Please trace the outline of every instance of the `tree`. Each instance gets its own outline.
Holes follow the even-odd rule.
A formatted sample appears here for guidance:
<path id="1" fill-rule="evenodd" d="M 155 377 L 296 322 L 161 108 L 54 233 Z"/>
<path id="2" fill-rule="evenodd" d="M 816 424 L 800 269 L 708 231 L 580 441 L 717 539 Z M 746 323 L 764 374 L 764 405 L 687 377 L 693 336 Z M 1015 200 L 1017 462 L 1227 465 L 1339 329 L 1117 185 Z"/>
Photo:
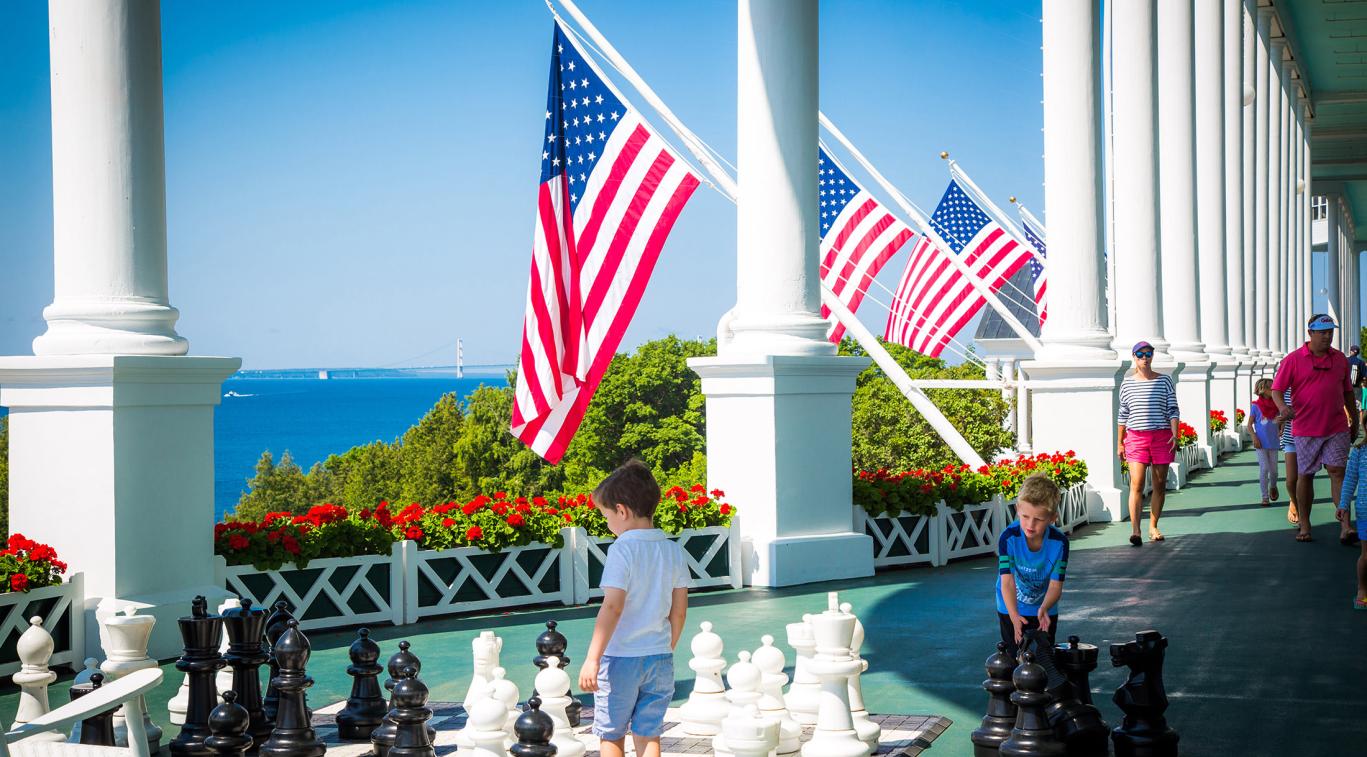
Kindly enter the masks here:
<path id="1" fill-rule="evenodd" d="M 286 449 L 277 465 L 269 449 L 263 452 L 256 466 L 254 477 L 248 481 L 249 491 L 243 495 L 233 513 L 233 517 L 240 520 L 259 520 L 271 512 L 288 512 L 299 514 L 307 511 L 314 502 L 310 501 L 309 486 L 304 473 L 294 461 L 290 452 Z"/>
<path id="2" fill-rule="evenodd" d="M 426 504 L 437 504 L 455 499 L 463 481 L 458 481 L 456 446 L 460 439 L 464 417 L 461 405 L 454 394 L 446 394 L 441 397 L 436 404 L 419 422 L 405 433 L 400 443 L 400 466 L 401 498 L 403 502 L 420 502 Z"/>
<path id="3" fill-rule="evenodd" d="M 478 494 L 501 490 L 519 493 L 549 493 L 559 491 L 564 484 L 565 476 L 563 469 L 550 465 L 509 433 L 513 400 L 512 375 L 507 386 L 497 388 L 482 385 L 469 396 L 460 436 L 455 446 L 457 498 L 468 499 Z"/>
<path id="4" fill-rule="evenodd" d="M 401 449 L 399 443 L 391 444 L 377 441 L 366 445 L 355 447 L 344 454 L 339 468 L 345 472 L 341 489 L 341 502 L 333 502 L 354 509 L 373 507 L 382 501 L 397 499 L 402 492 L 401 477 Z"/>

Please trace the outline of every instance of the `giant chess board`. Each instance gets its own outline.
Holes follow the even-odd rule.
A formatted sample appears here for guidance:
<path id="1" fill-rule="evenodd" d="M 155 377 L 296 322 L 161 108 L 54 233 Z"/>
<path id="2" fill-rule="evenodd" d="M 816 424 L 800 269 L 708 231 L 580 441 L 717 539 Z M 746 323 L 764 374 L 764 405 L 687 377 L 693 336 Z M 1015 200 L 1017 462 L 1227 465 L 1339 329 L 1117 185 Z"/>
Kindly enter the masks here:
<path id="1" fill-rule="evenodd" d="M 941 716 L 870 715 L 870 719 L 882 726 L 883 730 L 877 755 L 892 757 L 914 757 L 930 747 L 933 741 L 950 726 L 951 720 Z M 359 757 L 371 753 L 369 742 L 346 742 L 337 737 L 335 714 L 343 708 L 345 702 L 338 702 L 314 711 L 313 725 L 318 734 L 327 744 L 329 757 Z M 663 757 L 681 757 L 685 755 L 712 755 L 711 737 L 695 737 L 684 734 L 677 708 L 669 708 L 665 720 L 666 729 L 661 744 Z M 428 703 L 434 714 L 430 723 L 436 730 L 435 746 L 438 756 L 456 754 L 455 732 L 464 725 L 466 717 L 463 709 L 458 703 Z M 586 757 L 599 756 L 597 739 L 591 734 L 592 707 L 584 707 L 584 724 L 574 731 L 587 747 Z M 804 742 L 812 737 L 812 727 L 804 725 L 802 737 Z M 633 754 L 628 738 L 628 754 Z"/>

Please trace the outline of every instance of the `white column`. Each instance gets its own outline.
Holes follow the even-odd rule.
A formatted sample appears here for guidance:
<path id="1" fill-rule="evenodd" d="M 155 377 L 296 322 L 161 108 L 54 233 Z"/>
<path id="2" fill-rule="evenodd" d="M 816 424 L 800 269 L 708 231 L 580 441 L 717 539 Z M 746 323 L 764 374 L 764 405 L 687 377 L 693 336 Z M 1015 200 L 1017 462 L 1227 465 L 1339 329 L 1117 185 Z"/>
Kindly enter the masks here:
<path id="1" fill-rule="evenodd" d="M 1242 0 L 1224 0 L 1222 8 L 1222 61 L 1223 88 L 1222 95 L 1224 181 L 1223 188 L 1225 247 L 1223 252 L 1226 269 L 1226 323 L 1231 354 L 1241 359 L 1248 355 L 1244 326 L 1245 290 L 1243 247 L 1243 207 L 1242 104 L 1244 87 L 1242 73 Z"/>
<path id="2" fill-rule="evenodd" d="M 36 355 L 99 353 L 184 355 L 189 344 L 174 331 L 179 312 L 170 306 L 167 285 L 165 195 L 159 3 L 110 0 L 87 3 L 53 0 L 50 5 L 50 34 L 54 247 L 54 300 L 43 312 L 49 328 L 32 343 Z"/>
<path id="3" fill-rule="evenodd" d="M 1049 359 L 1077 358 L 1114 359 L 1104 297 L 1103 251 L 1104 247 L 1103 218 L 1104 185 L 1102 181 L 1100 127 L 1101 111 L 1097 104 L 1100 41 L 1097 3 L 1093 0 L 1051 0 L 1043 5 L 1043 56 L 1045 205 L 1049 225 L 1050 291 L 1063 295 L 1051 298 L 1049 317 L 1040 336 Z"/>
<path id="4" fill-rule="evenodd" d="M 1256 265 L 1255 280 L 1259 290 L 1270 293 L 1272 285 L 1270 281 L 1268 223 L 1269 214 L 1268 201 L 1269 170 L 1268 153 L 1268 132 L 1270 102 L 1268 42 L 1270 31 L 1270 9 L 1259 9 L 1256 13 L 1256 106 L 1255 117 L 1254 230 Z M 1269 330 L 1272 296 L 1255 298 L 1255 338 L 1260 357 L 1270 358 L 1273 352 Z"/>
<path id="5" fill-rule="evenodd" d="M 706 401 L 708 480 L 748 506 L 741 521 L 743 581 L 752 585 L 776 586 L 873 575 L 871 537 L 855 531 L 851 492 L 851 400 L 855 379 L 869 361 L 835 356 L 819 312 L 817 180 L 818 4 L 816 0 L 740 0 L 738 7 L 738 301 L 732 317 L 723 320 L 719 356 L 688 361 L 701 378 Z"/>
<path id="6" fill-rule="evenodd" d="M 1292 164 L 1289 180 L 1291 190 L 1289 212 L 1293 222 L 1289 237 L 1289 248 L 1294 274 L 1290 282 L 1292 288 L 1288 296 L 1291 312 L 1288 321 L 1288 340 L 1291 346 L 1295 347 L 1296 324 L 1305 320 L 1307 316 L 1301 300 L 1302 287 L 1301 282 L 1304 273 L 1302 248 L 1303 228 L 1306 222 L 1303 212 L 1303 202 L 1306 186 L 1302 178 L 1304 171 L 1303 134 L 1298 97 L 1293 95 L 1290 105 L 1291 140 L 1289 146 Z"/>
<path id="7" fill-rule="evenodd" d="M 1268 246 L 1268 275 L 1267 282 L 1269 294 L 1268 319 L 1268 348 L 1276 355 L 1285 354 L 1284 330 L 1282 326 L 1285 290 L 1284 265 L 1284 241 L 1280 234 L 1281 222 L 1281 203 L 1284 192 L 1281 157 L 1282 111 L 1282 71 L 1283 43 L 1278 39 L 1270 42 L 1268 68 L 1267 195 L 1266 235 Z"/>
<path id="8" fill-rule="evenodd" d="M 1194 29 L 1196 214 L 1197 250 L 1201 282 L 1206 282 L 1200 293 L 1200 339 L 1209 355 L 1230 355 L 1227 300 L 1226 179 L 1225 150 L 1227 132 L 1224 119 L 1227 102 L 1224 96 L 1223 43 L 1224 8 L 1213 2 L 1195 3 Z"/>
<path id="9" fill-rule="evenodd" d="M 1327 312 L 1338 322 L 1342 323 L 1342 315 L 1339 273 L 1342 255 L 1340 247 L 1340 227 L 1341 219 L 1338 195 L 1328 195 L 1327 218 L 1326 270 L 1325 285 L 1327 292 Z"/>
<path id="10" fill-rule="evenodd" d="M 1301 311 L 1303 316 L 1295 331 L 1296 343 L 1300 342 L 1304 324 L 1313 310 L 1313 257 L 1312 253 L 1313 231 L 1313 222 L 1311 216 L 1311 206 L 1314 190 L 1311 178 L 1311 165 L 1312 157 L 1310 145 L 1311 125 L 1308 120 L 1309 112 L 1309 103 L 1305 97 L 1300 97 L 1299 104 L 1302 126 L 1302 136 L 1301 149 L 1303 156 L 1302 180 L 1306 183 L 1301 200 L 1301 210 L 1304 220 L 1300 250 L 1303 274 L 1300 284 Z"/>
<path id="11" fill-rule="evenodd" d="M 1156 359 L 1170 359 L 1164 328 L 1162 260 L 1159 253 L 1157 146 L 1156 124 L 1157 92 L 1154 72 L 1156 48 L 1154 0 L 1130 0 L 1112 4 L 1110 11 L 1115 15 L 1112 51 L 1114 159 L 1114 248 L 1116 281 L 1112 288 L 1116 299 L 1116 346 L 1127 353 L 1132 344 L 1142 339 L 1152 342 L 1156 350 Z"/>
<path id="12" fill-rule="evenodd" d="M 1259 298 L 1253 295 L 1259 282 L 1258 275 L 1256 236 L 1255 186 L 1256 182 L 1255 157 L 1257 151 L 1256 130 L 1256 99 L 1258 94 L 1256 68 L 1257 29 L 1254 15 L 1248 0 L 1242 0 L 1241 16 L 1243 20 L 1241 32 L 1241 61 L 1243 86 L 1241 115 L 1242 197 L 1242 228 L 1244 291 L 1246 295 L 1244 310 L 1244 334 L 1249 356 L 1256 361 L 1263 357 L 1256 326 Z"/>

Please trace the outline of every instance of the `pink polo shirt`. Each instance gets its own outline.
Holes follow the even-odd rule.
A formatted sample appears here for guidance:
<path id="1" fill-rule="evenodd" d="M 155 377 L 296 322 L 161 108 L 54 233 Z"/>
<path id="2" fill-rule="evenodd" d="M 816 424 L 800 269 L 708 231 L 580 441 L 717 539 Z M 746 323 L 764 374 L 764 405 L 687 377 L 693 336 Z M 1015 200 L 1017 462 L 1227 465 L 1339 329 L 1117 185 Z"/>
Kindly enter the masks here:
<path id="1" fill-rule="evenodd" d="M 1344 393 L 1351 390 L 1347 358 L 1343 353 L 1331 347 L 1325 355 L 1316 358 L 1305 344 L 1281 360 L 1271 390 L 1280 394 L 1289 388 L 1292 392 L 1292 404 L 1295 414 L 1292 424 L 1292 435 L 1322 437 L 1348 431 L 1349 427 L 1344 402 Z"/>

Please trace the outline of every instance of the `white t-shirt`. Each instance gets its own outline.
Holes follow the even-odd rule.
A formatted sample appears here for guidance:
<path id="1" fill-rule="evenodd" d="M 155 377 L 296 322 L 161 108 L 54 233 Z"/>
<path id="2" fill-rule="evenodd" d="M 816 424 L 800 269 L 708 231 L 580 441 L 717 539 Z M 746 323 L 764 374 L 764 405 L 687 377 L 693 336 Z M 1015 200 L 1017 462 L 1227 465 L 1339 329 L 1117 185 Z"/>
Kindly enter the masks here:
<path id="1" fill-rule="evenodd" d="M 607 656 L 636 657 L 671 653 L 671 629 L 668 616 L 672 603 L 672 591 L 677 588 L 688 588 L 691 580 L 684 550 L 660 529 L 634 529 L 621 534 L 609 548 L 600 587 L 622 589 L 626 594 L 623 611 L 615 630 L 604 652 Z"/>

